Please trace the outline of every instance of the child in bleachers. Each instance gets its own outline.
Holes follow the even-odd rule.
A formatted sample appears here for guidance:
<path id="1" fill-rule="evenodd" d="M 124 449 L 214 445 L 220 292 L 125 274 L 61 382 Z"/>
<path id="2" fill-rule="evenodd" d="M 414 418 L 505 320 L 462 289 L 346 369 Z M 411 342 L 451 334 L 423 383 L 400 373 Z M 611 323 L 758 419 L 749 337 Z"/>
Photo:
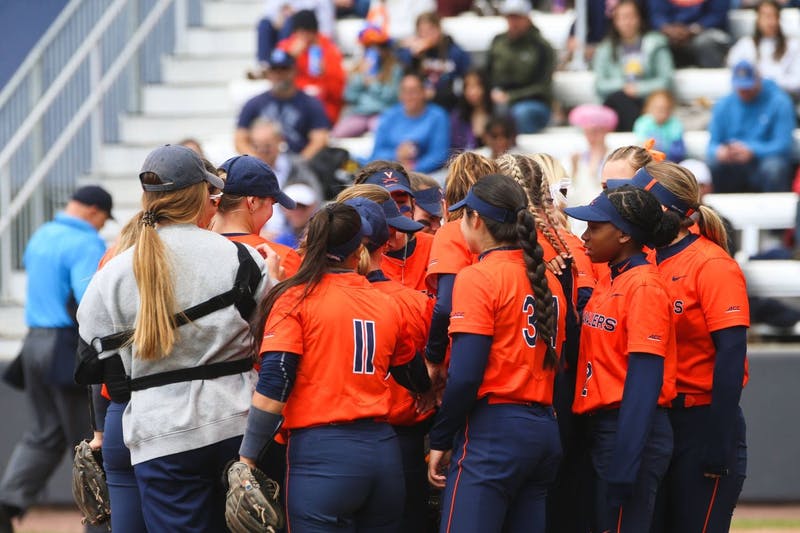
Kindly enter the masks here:
<path id="1" fill-rule="evenodd" d="M 675 105 L 674 97 L 668 90 L 659 90 L 654 92 L 646 99 L 642 115 L 635 121 L 633 129 L 637 142 L 641 143 L 651 138 L 655 140 L 655 149 L 665 153 L 669 161 L 678 162 L 686 157 L 686 149 L 683 139 L 683 125 L 673 113 Z"/>
<path id="2" fill-rule="evenodd" d="M 492 114 L 493 106 L 490 96 L 490 90 L 485 72 L 477 70 L 471 70 L 465 75 L 463 93 L 458 99 L 455 107 L 451 114 L 451 147 L 457 150 L 470 150 L 482 146 L 483 142 L 481 136 Z"/>
<path id="3" fill-rule="evenodd" d="M 570 205 L 577 205 L 588 202 L 601 192 L 600 173 L 603 164 L 610 151 L 606 143 L 606 136 L 616 128 L 618 121 L 618 116 L 614 110 L 605 106 L 593 104 L 583 104 L 573 109 L 570 113 L 568 118 L 571 125 L 581 128 L 584 134 L 587 147 L 582 151 L 573 153 L 571 157 L 571 170 L 574 192 L 570 193 Z"/>
<path id="4" fill-rule="evenodd" d="M 332 131 L 333 137 L 355 137 L 376 129 L 379 114 L 393 105 L 397 103 L 398 89 L 402 75 L 402 68 L 392 51 L 392 42 L 388 35 L 378 27 L 368 26 L 359 33 L 359 40 L 364 49 L 363 57 L 349 74 L 344 94 L 344 99 L 348 107 L 344 114 Z"/>

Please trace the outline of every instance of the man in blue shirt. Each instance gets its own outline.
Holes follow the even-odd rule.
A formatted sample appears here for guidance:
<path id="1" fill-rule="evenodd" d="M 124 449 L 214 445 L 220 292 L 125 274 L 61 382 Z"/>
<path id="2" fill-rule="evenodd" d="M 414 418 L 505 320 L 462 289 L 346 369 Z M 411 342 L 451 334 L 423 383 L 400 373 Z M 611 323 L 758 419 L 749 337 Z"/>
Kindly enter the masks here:
<path id="1" fill-rule="evenodd" d="M 60 462 L 65 452 L 91 433 L 88 414 L 86 391 L 73 383 L 73 372 L 78 335 L 74 313 L 105 250 L 105 243 L 97 233 L 111 216 L 112 200 L 108 192 L 97 186 L 86 186 L 75 191 L 64 210 L 34 233 L 25 249 L 24 260 L 28 280 L 25 315 L 29 330 L 19 357 L 26 396 L 33 417 L 30 427 L 14 450 L 0 484 L 0 533 L 12 532 L 10 519 L 23 513 L 33 503 Z"/>
<path id="2" fill-rule="evenodd" d="M 298 89 L 295 83 L 295 59 L 283 50 L 277 49 L 270 55 L 270 65 L 267 75 L 272 84 L 271 89 L 250 99 L 241 110 L 238 120 L 234 141 L 238 153 L 258 156 L 248 129 L 260 118 L 276 122 L 280 124 L 290 152 L 301 155 L 304 159 L 309 160 L 322 148 L 327 145 L 329 134 L 330 124 L 323 107 L 319 100 Z"/>
<path id="3" fill-rule="evenodd" d="M 793 130 L 797 126 L 791 98 L 773 82 L 760 77 L 754 65 L 745 60 L 734 65 L 732 77 L 733 92 L 715 103 L 709 128 L 710 138 L 707 150 L 707 161 L 711 170 L 714 192 L 719 193 L 754 192 L 777 192 L 788 191 L 790 186 L 793 140 Z"/>

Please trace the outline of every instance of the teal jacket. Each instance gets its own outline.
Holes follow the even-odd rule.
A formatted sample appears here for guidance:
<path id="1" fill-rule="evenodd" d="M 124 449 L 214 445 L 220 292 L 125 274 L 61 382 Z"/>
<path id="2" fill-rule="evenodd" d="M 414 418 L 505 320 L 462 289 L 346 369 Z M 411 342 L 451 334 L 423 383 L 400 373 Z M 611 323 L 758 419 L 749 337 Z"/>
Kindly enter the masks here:
<path id="1" fill-rule="evenodd" d="M 671 53 L 665 36 L 656 32 L 649 32 L 642 37 L 643 73 L 636 83 L 639 98 L 645 98 L 655 90 L 671 88 L 671 81 L 675 70 Z M 617 60 L 613 58 L 611 41 L 606 38 L 597 48 L 593 62 L 593 69 L 595 76 L 595 91 L 601 99 L 607 98 L 610 94 L 622 90 L 626 80 L 622 62 L 623 52 L 621 45 L 617 47 Z"/>
<path id="2" fill-rule="evenodd" d="M 353 114 L 370 116 L 381 113 L 397 102 L 399 84 L 403 73 L 402 64 L 396 63 L 392 70 L 392 75 L 387 83 L 375 82 L 369 84 L 365 83 L 363 74 L 355 71 L 349 75 L 344 94 L 344 101 L 351 106 L 350 110 Z"/>

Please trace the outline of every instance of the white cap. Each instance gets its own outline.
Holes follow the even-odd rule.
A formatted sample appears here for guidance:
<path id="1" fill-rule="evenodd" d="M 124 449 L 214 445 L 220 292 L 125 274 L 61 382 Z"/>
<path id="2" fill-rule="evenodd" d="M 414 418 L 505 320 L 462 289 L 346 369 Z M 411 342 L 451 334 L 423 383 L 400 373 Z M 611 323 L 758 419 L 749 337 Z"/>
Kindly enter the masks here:
<path id="1" fill-rule="evenodd" d="M 679 164 L 690 171 L 694 176 L 699 185 L 711 185 L 712 181 L 710 169 L 703 161 L 696 159 L 686 159 Z"/>
<path id="2" fill-rule="evenodd" d="M 305 206 L 311 206 L 317 204 L 319 201 L 318 195 L 313 188 L 303 183 L 295 183 L 284 188 L 283 192 L 298 204 L 301 204 Z"/>
<path id="3" fill-rule="evenodd" d="M 531 8 L 530 2 L 527 0 L 504 0 L 499 9 L 500 14 L 505 15 L 529 15 Z"/>

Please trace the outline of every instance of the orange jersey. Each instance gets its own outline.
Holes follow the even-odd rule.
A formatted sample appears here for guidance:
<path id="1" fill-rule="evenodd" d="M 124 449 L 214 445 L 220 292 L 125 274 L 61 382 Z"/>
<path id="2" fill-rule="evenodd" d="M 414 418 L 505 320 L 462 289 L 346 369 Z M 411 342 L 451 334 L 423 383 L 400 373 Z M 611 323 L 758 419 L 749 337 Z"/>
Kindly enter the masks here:
<path id="1" fill-rule="evenodd" d="M 492 337 L 492 345 L 482 383 L 478 391 L 478 399 L 489 396 L 489 402 L 536 402 L 552 405 L 554 369 L 544 369 L 545 344 L 538 341 L 534 312 L 535 300 L 526 272 L 522 251 L 518 249 L 500 249 L 489 252 L 477 263 L 464 269 L 457 275 L 453 293 L 453 304 L 449 332 L 478 334 Z M 564 337 L 566 304 L 560 285 L 554 275 L 546 271 L 547 281 L 556 303 L 557 313 L 557 327 L 555 345 L 559 354 Z"/>
<path id="2" fill-rule="evenodd" d="M 391 297 L 399 307 L 405 331 L 416 352 L 423 354 L 427 340 L 434 304 L 434 300 L 422 293 L 404 286 L 396 281 L 387 280 L 372 282 L 375 288 Z M 388 421 L 393 425 L 413 425 L 432 416 L 434 411 L 422 414 L 416 412 L 415 400 L 410 391 L 397 383 L 394 379 L 390 377 L 389 382 L 392 399 L 392 403 Z"/>
<path id="3" fill-rule="evenodd" d="M 608 408 L 615 408 L 621 405 L 630 352 L 640 352 L 664 357 L 664 377 L 658 405 L 665 406 L 676 396 L 675 381 L 677 363 L 676 358 L 675 333 L 671 300 L 666 287 L 656 267 L 649 263 L 631 267 L 612 279 L 610 275 L 598 283 L 583 312 L 578 364 L 578 380 L 573 407 L 574 412 L 580 414 Z"/>
<path id="4" fill-rule="evenodd" d="M 382 256 L 381 269 L 388 278 L 396 281 L 407 287 L 420 291 L 434 293 L 433 287 L 429 286 L 426 281 L 428 264 L 434 237 L 430 234 L 418 232 L 415 236 L 415 247 L 412 254 L 404 260 L 391 257 L 385 254 Z"/>
<path id="5" fill-rule="evenodd" d="M 403 330 L 400 312 L 394 300 L 372 286 L 364 277 L 352 272 L 326 275 L 310 293 L 303 298 L 304 286 L 293 287 L 278 298 L 267 319 L 261 353 L 272 351 L 294 353 L 300 355 L 295 384 L 284 410 L 284 427 L 288 430 L 324 424 L 348 422 L 366 418 L 386 420 L 390 410 L 391 396 L 386 378 L 390 367 L 405 364 L 412 360 L 415 353 Z"/>
<path id="6" fill-rule="evenodd" d="M 225 235 L 229 240 L 243 243 L 252 246 L 254 248 L 262 244 L 266 244 L 275 251 L 281 261 L 281 265 L 284 269 L 286 278 L 293 276 L 300 267 L 302 260 L 298 253 L 293 249 L 285 245 L 269 241 L 256 234 L 233 234 L 231 235 Z"/>
<path id="7" fill-rule="evenodd" d="M 671 294 L 676 327 L 677 351 L 677 392 L 689 395 L 708 395 L 694 405 L 709 404 L 716 354 L 711 332 L 735 326 L 750 327 L 749 306 L 744 275 L 737 262 L 720 247 L 705 237 L 692 235 L 684 239 L 687 245 L 676 250 L 663 256 L 658 268 Z M 744 383 L 749 379 L 746 363 Z"/>
<path id="8" fill-rule="evenodd" d="M 478 255 L 470 252 L 460 227 L 461 219 L 445 223 L 434 236 L 428 264 L 427 275 L 431 277 L 440 274 L 457 274 L 465 267 L 478 262 Z"/>

